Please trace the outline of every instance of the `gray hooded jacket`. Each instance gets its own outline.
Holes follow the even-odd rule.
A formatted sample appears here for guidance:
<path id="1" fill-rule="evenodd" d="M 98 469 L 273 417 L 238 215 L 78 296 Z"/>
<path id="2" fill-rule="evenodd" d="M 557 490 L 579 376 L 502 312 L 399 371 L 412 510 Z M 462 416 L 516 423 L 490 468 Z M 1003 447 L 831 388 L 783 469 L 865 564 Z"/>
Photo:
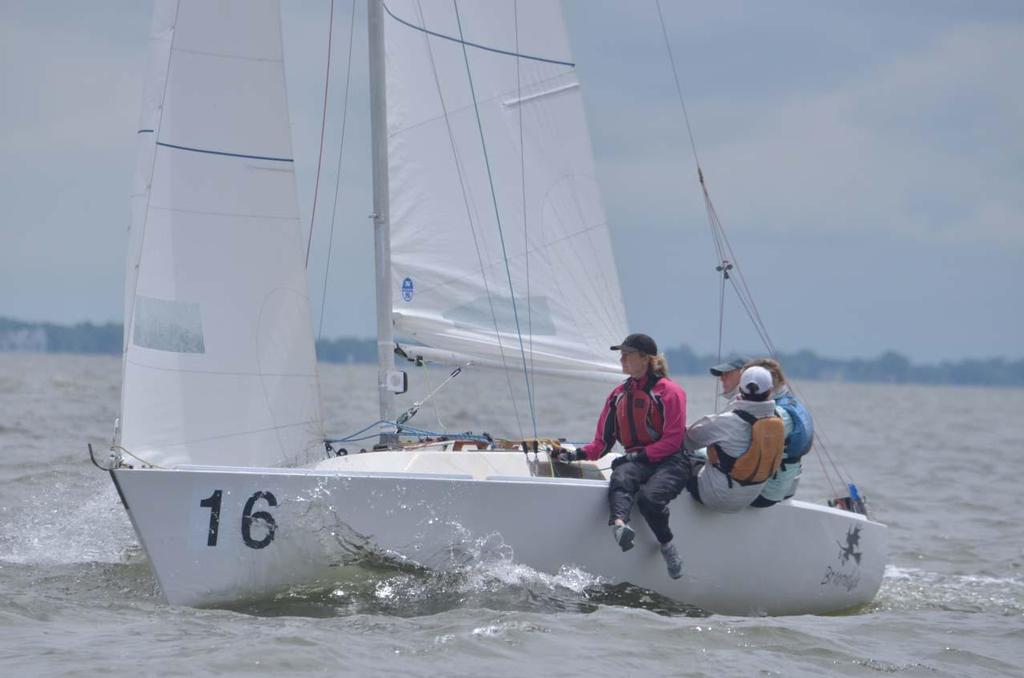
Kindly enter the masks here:
<path id="1" fill-rule="evenodd" d="M 775 415 L 775 401 L 770 399 L 763 402 L 755 402 L 738 399 L 729 403 L 729 410 L 720 414 L 705 416 L 687 427 L 684 448 L 691 452 L 716 443 L 722 452 L 734 458 L 741 456 L 749 447 L 751 440 L 751 426 L 733 412 L 743 410 L 758 418 Z M 747 507 L 761 492 L 764 484 L 744 485 L 730 481 L 727 475 L 709 464 L 705 464 L 700 470 L 697 481 L 701 501 L 710 508 L 724 512 L 735 512 Z"/>

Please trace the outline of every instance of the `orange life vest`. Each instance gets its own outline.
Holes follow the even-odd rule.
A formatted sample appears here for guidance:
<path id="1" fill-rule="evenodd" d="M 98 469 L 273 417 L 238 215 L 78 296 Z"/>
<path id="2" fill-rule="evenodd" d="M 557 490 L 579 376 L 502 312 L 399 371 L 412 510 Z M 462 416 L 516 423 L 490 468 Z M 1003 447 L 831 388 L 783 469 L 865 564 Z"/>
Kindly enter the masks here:
<path id="1" fill-rule="evenodd" d="M 660 378 L 649 378 L 643 388 L 638 388 L 633 384 L 628 385 L 617 397 L 614 405 L 617 431 L 620 443 L 626 450 L 651 444 L 660 439 L 664 430 L 664 406 L 660 399 L 651 394 L 651 390 Z"/>
<path id="2" fill-rule="evenodd" d="M 723 452 L 717 444 L 713 444 L 708 447 L 708 458 L 711 464 L 727 475 L 731 480 L 743 485 L 754 485 L 764 483 L 775 474 L 781 466 L 785 441 L 784 425 L 780 417 L 774 415 L 758 419 L 746 411 L 735 410 L 732 412 L 751 425 L 751 441 L 747 450 L 739 456 L 734 458 Z"/>

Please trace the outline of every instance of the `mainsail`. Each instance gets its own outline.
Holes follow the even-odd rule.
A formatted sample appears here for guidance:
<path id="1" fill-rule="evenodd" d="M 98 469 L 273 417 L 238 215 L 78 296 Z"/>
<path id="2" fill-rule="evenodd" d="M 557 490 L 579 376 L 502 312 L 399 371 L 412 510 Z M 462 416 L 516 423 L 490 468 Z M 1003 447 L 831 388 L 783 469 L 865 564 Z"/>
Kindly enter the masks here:
<path id="1" fill-rule="evenodd" d="M 283 64 L 278 0 L 160 0 L 154 10 L 150 77 L 144 98 L 126 277 L 124 368 L 121 405 L 123 449 L 160 466 L 184 463 L 274 465 L 307 460 L 323 437 L 301 228 L 298 217 Z"/>
<path id="2" fill-rule="evenodd" d="M 559 4 L 545 0 L 504 3 L 445 3 L 393 0 L 385 4 L 393 315 L 396 335 L 434 349 L 434 355 L 515 369 L 526 363 L 535 371 L 586 376 L 621 372 L 608 348 L 626 334 L 625 312 L 597 183 L 581 97 Z"/>

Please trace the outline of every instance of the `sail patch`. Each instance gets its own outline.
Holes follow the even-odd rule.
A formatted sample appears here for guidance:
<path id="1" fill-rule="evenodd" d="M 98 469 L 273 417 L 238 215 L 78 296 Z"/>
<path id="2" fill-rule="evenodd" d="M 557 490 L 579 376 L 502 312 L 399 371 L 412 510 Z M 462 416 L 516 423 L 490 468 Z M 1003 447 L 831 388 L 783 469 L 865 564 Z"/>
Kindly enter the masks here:
<path id="1" fill-rule="evenodd" d="M 136 346 L 158 350 L 182 353 L 205 353 L 205 348 L 200 307 L 199 303 L 193 302 L 167 300 L 137 295 L 136 299 L 133 338 L 133 342 Z"/>

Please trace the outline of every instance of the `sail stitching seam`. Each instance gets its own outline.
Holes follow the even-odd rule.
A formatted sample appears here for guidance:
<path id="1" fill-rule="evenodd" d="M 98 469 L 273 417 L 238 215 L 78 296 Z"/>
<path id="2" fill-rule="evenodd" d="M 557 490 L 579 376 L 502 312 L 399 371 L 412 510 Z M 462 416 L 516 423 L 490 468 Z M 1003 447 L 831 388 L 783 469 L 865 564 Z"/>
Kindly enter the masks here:
<path id="1" fill-rule="evenodd" d="M 283 221 L 298 222 L 298 218 L 294 216 L 284 216 L 266 215 L 243 213 L 231 213 L 211 211 L 195 210 L 157 205 L 150 205 L 150 209 L 154 210 L 210 216 L 215 216 L 234 217 L 252 219 L 263 219 Z"/>
<path id="2" fill-rule="evenodd" d="M 178 367 L 170 368 L 155 366 L 133 360 L 126 359 L 126 362 L 143 368 L 161 371 L 180 373 L 226 376 L 267 377 L 302 378 L 313 378 L 317 375 L 313 373 L 304 374 L 299 373 L 245 372 L 221 371 L 188 369 Z"/>
<path id="3" fill-rule="evenodd" d="M 180 53 L 214 57 L 219 58 L 240 60 L 271 63 L 279 63 L 283 64 L 283 58 L 256 57 L 216 52 L 179 48 L 173 48 L 172 51 Z"/>
<path id="4" fill-rule="evenodd" d="M 264 433 L 313 424 L 319 424 L 320 422 L 316 420 L 303 420 L 294 422 L 265 428 L 250 430 L 243 430 L 220 435 L 193 439 L 170 443 L 165 444 L 169 446 L 182 446 L 235 437 L 260 433 Z"/>

